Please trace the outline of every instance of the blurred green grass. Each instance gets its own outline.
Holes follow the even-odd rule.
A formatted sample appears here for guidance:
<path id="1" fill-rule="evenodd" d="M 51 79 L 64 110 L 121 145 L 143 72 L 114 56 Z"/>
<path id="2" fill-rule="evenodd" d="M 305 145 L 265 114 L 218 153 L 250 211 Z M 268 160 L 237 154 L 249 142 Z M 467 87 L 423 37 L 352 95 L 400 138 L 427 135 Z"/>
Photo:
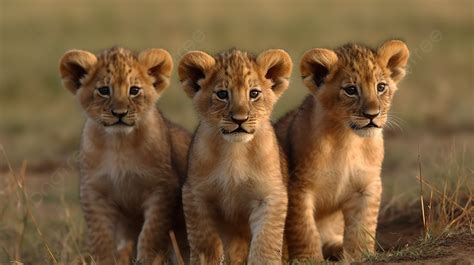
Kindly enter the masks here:
<path id="1" fill-rule="evenodd" d="M 401 84 L 394 101 L 392 113 L 396 116 L 402 128 L 388 133 L 408 140 L 409 144 L 391 145 L 394 150 L 387 149 L 386 165 L 390 168 L 407 158 L 407 152 L 417 152 L 417 141 L 425 135 L 432 135 L 424 150 L 429 157 L 434 149 L 446 147 L 439 145 L 461 133 L 457 145 L 468 150 L 464 155 L 472 162 L 473 153 L 471 141 L 474 135 L 473 50 L 473 1 L 379 1 L 375 0 L 355 1 L 244 1 L 237 2 L 205 1 L 70 1 L 46 0 L 40 1 L 2 0 L 0 18 L 0 140 L 14 166 L 26 159 L 32 164 L 48 161 L 62 161 L 78 148 L 81 128 L 84 118 L 72 95 L 61 87 L 58 72 L 58 60 L 65 51 L 75 48 L 96 52 L 115 45 L 120 45 L 137 50 L 153 47 L 160 47 L 171 51 L 176 65 L 184 52 L 195 49 L 215 53 L 233 46 L 256 53 L 269 48 L 283 48 L 291 54 L 295 65 L 290 88 L 277 104 L 273 117 L 277 118 L 300 103 L 307 91 L 299 77 L 299 60 L 304 51 L 314 47 L 334 48 L 347 42 L 360 42 L 375 46 L 390 38 L 400 38 L 406 41 L 412 52 L 408 76 Z M 198 124 L 191 103 L 180 88 L 176 73 L 173 73 L 172 83 L 158 104 L 167 117 L 191 130 Z"/>

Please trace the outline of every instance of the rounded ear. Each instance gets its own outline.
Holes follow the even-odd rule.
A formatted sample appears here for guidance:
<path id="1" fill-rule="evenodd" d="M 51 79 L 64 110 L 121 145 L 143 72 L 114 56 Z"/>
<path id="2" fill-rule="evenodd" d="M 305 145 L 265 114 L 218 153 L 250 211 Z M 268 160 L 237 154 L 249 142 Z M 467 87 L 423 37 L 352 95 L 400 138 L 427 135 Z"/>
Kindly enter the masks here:
<path id="1" fill-rule="evenodd" d="M 308 51 L 303 55 L 300 65 L 300 69 L 304 84 L 313 92 L 316 92 L 327 81 L 327 77 L 335 70 L 338 60 L 337 54 L 333 51 L 328 49 L 315 48 Z"/>
<path id="2" fill-rule="evenodd" d="M 154 80 L 153 85 L 158 93 L 161 93 L 169 84 L 173 66 L 172 56 L 164 49 L 148 49 L 143 51 L 138 54 L 138 62 L 147 69 L 147 74 L 151 76 Z"/>
<path id="3" fill-rule="evenodd" d="M 288 87 L 292 69 L 292 62 L 291 58 L 288 53 L 283 50 L 279 49 L 270 49 L 259 54 L 256 60 L 257 65 L 258 65 L 264 74 L 265 78 L 272 80 L 272 89 L 277 96 L 281 95 Z"/>
<path id="4" fill-rule="evenodd" d="M 201 89 L 201 83 L 200 81 L 210 74 L 210 72 L 216 63 L 214 58 L 208 54 L 204 52 L 198 51 L 191 51 L 184 54 L 179 63 L 178 70 L 178 74 L 184 90 L 189 97 L 193 98 L 196 93 Z"/>
<path id="5" fill-rule="evenodd" d="M 398 82 L 405 76 L 407 63 L 409 58 L 409 51 L 407 45 L 403 41 L 397 40 L 391 40 L 385 42 L 381 45 L 377 51 L 380 63 L 391 71 L 391 78 L 396 82 Z"/>
<path id="6" fill-rule="evenodd" d="M 60 60 L 59 69 L 62 80 L 63 86 L 71 92 L 71 93 L 76 94 L 77 90 L 81 87 L 83 79 L 87 74 L 89 74 L 97 62 L 97 57 L 93 54 L 89 52 L 80 50 L 72 50 L 67 52 L 62 56 Z"/>

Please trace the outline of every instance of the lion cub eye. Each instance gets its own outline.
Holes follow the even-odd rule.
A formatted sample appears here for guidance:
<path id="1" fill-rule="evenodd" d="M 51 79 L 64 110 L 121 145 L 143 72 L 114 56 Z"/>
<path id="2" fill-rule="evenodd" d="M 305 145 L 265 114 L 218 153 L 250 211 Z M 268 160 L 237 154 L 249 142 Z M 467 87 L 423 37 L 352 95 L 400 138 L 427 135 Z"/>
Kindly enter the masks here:
<path id="1" fill-rule="evenodd" d="M 106 86 L 102 87 L 101 87 L 97 89 L 98 92 L 100 96 L 108 97 L 110 94 L 110 88 Z"/>
<path id="2" fill-rule="evenodd" d="M 379 93 L 383 93 L 386 89 L 387 88 L 387 84 L 383 83 L 378 83 L 377 86 L 377 90 Z"/>
<path id="3" fill-rule="evenodd" d="M 221 91 L 217 91 L 216 94 L 216 95 L 219 99 L 224 100 L 228 98 L 228 92 L 224 90 L 219 90 Z"/>
<path id="4" fill-rule="evenodd" d="M 350 85 L 343 88 L 343 89 L 345 93 L 349 96 L 356 96 L 358 92 L 357 93 L 357 89 L 356 86 L 352 85 Z"/>
<path id="5" fill-rule="evenodd" d="M 250 98 L 252 99 L 256 99 L 260 94 L 262 92 L 256 89 L 252 89 L 250 92 Z"/>
<path id="6" fill-rule="evenodd" d="M 130 87 L 129 93 L 131 96 L 135 96 L 138 95 L 141 89 L 140 88 L 136 86 L 131 86 L 133 87 Z"/>

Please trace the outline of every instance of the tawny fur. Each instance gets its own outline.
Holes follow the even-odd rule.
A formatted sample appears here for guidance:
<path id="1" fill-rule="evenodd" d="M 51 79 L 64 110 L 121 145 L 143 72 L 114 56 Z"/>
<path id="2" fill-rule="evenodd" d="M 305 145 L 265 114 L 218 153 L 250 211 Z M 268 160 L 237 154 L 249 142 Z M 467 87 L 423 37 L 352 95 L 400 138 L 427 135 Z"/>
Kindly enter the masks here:
<path id="1" fill-rule="evenodd" d="M 87 241 L 92 257 L 97 264 L 126 264 L 135 257 L 129 257 L 134 251 L 141 264 L 161 264 L 170 259 L 173 253 L 168 232 L 173 229 L 179 238 L 181 250 L 185 252 L 187 248 L 180 194 L 180 186 L 184 182 L 186 171 L 186 159 L 190 138 L 189 132 L 165 119 L 155 106 L 158 97 L 168 85 L 172 67 L 172 60 L 168 52 L 160 49 L 151 49 L 136 54 L 122 48 L 113 48 L 103 52 L 97 56 L 85 51 L 73 50 L 66 53 L 60 60 L 60 71 L 64 86 L 74 94 L 86 115 L 86 120 L 82 135 L 80 162 L 80 200 L 87 226 Z M 109 87 L 109 95 L 102 95 L 97 89 Z M 137 95 L 132 95 L 130 89 L 134 86 L 140 89 Z M 123 113 L 122 119 L 112 113 Z"/>
<path id="2" fill-rule="evenodd" d="M 289 206 L 286 227 L 286 235 L 290 259 L 312 259 L 321 260 L 325 256 L 341 256 L 343 249 L 346 257 L 355 259 L 360 258 L 363 252 L 374 252 L 374 241 L 382 189 L 380 174 L 384 155 L 382 129 L 387 121 L 387 115 L 397 83 L 404 77 L 409 51 L 402 41 L 387 41 L 376 51 L 360 45 L 348 44 L 334 51 L 325 49 L 314 49 L 307 52 L 301 62 L 301 73 L 305 83 L 311 92 L 299 108 L 289 113 L 276 124 L 277 134 L 289 157 L 290 178 L 289 185 Z M 379 83 L 387 84 L 383 92 L 376 91 Z M 352 85 L 356 88 L 356 96 L 348 94 Z M 365 127 L 371 119 L 375 127 Z"/>
<path id="3" fill-rule="evenodd" d="M 269 50 L 262 53 L 256 58 L 242 51 L 232 50 L 214 57 L 202 52 L 190 52 L 183 56 L 179 65 L 179 75 L 185 91 L 192 99 L 200 120 L 190 148 L 188 178 L 183 189 L 183 202 L 191 251 L 191 264 L 218 264 L 224 256 L 226 264 L 281 264 L 283 234 L 287 205 L 286 171 L 287 167 L 283 152 L 280 153 L 278 142 L 269 118 L 274 104 L 279 96 L 287 89 L 292 66 L 290 57 L 283 50 Z M 218 91 L 227 91 L 228 99 L 219 99 L 217 95 Z M 243 121 L 240 128 L 248 132 L 234 132 L 240 126 L 232 119 Z M 261 91 L 256 98 L 250 98 L 251 90 Z"/>

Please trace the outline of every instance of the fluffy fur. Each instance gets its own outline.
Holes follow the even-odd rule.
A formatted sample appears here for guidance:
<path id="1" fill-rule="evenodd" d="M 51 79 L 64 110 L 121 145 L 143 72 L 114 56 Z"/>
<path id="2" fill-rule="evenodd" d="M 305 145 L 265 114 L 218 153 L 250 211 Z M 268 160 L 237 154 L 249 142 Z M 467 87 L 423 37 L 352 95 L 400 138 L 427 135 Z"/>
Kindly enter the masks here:
<path id="1" fill-rule="evenodd" d="M 190 148 L 188 178 L 183 189 L 183 202 L 191 251 L 191 264 L 219 264 L 225 252 L 225 261 L 234 264 L 276 264 L 281 263 L 284 223 L 287 209 L 286 166 L 284 154 L 279 152 L 279 145 L 269 119 L 273 106 L 277 99 L 287 88 L 292 66 L 291 60 L 287 53 L 281 50 L 268 50 L 255 57 L 238 50 L 232 50 L 213 57 L 205 53 L 197 51 L 187 53 L 181 60 L 179 66 L 179 75 L 185 91 L 192 99 L 200 121 Z"/>
<path id="2" fill-rule="evenodd" d="M 348 257 L 359 258 L 364 251 L 374 251 L 374 240 L 382 188 L 380 176 L 384 153 L 383 146 L 382 128 L 387 122 L 387 116 L 393 95 L 397 89 L 396 85 L 404 76 L 409 53 L 405 43 L 394 40 L 383 43 L 376 51 L 361 45 L 349 44 L 335 50 L 321 49 L 312 49 L 305 53 L 301 62 L 301 72 L 304 82 L 311 92 L 298 109 L 291 112 L 281 119 L 276 125 L 277 134 L 289 157 L 290 164 L 289 205 L 286 227 L 289 254 L 291 259 L 314 259 L 319 260 L 325 257 L 340 256 L 343 248 Z"/>
<path id="3" fill-rule="evenodd" d="M 137 257 L 143 264 L 160 264 L 166 261 L 172 253 L 169 231 L 174 229 L 184 252 L 187 247 L 183 216 L 180 204 L 180 187 L 186 173 L 186 157 L 191 135 L 180 127 L 165 119 L 155 106 L 158 97 L 168 85 L 172 67 L 172 59 L 168 52 L 160 49 L 149 49 L 136 54 L 122 48 L 112 48 L 103 52 L 97 56 L 86 51 L 74 50 L 68 52 L 60 59 L 60 73 L 65 87 L 74 94 L 87 117 L 82 135 L 80 170 L 80 200 L 87 226 L 87 241 L 93 259 L 99 264 L 126 264 L 129 259 L 130 246 L 134 246 Z"/>

